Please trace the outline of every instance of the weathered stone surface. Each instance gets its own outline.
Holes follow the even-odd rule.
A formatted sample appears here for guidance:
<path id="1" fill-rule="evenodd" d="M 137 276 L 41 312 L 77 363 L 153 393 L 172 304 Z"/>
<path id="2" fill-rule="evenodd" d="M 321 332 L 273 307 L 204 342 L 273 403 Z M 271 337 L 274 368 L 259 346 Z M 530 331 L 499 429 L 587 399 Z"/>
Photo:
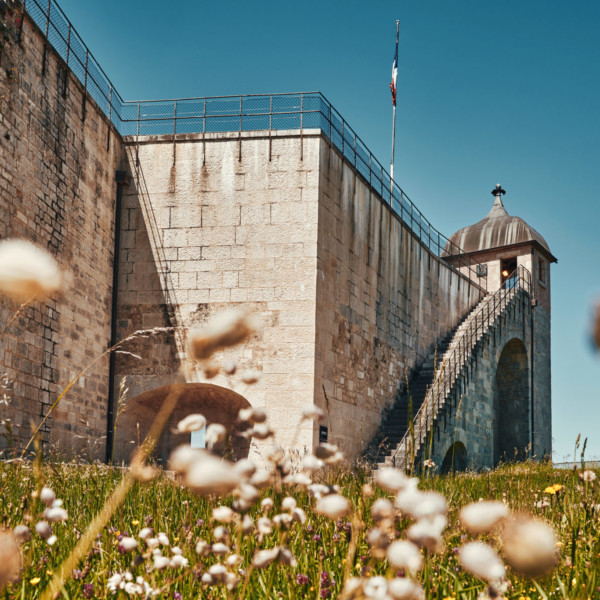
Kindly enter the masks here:
<path id="1" fill-rule="evenodd" d="M 60 392 L 76 374 L 80 373 L 107 348 L 110 337 L 110 312 L 114 239 L 115 172 L 121 160 L 121 142 L 93 101 L 88 97 L 86 116 L 82 119 L 83 88 L 50 47 L 44 52 L 44 41 L 40 31 L 26 17 L 20 43 L 9 33 L 1 40 L 0 101 L 0 236 L 25 238 L 50 251 L 69 275 L 62 293 L 44 301 L 31 303 L 0 340 L 0 368 L 12 382 L 12 400 L 1 416 L 11 419 L 14 438 L 8 442 L 20 446 L 31 438 L 31 426 L 39 424 Z M 86 456 L 103 457 L 106 431 L 106 406 L 108 359 L 104 358 L 93 365 L 68 392 L 45 425 L 42 438 L 46 447 L 57 447 L 66 454 L 82 453 Z M 1 298 L 0 319 L 2 329 L 19 306 Z"/>

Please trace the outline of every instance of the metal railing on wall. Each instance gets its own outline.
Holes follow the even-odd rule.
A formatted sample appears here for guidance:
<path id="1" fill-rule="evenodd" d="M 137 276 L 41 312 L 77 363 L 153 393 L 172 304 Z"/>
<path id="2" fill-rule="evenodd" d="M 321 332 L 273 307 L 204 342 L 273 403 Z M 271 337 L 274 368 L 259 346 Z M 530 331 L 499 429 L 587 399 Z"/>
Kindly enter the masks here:
<path id="1" fill-rule="evenodd" d="M 122 136 L 172 135 L 190 133 L 235 132 L 265 130 L 295 130 L 320 129 L 333 145 L 378 195 L 409 228 L 422 244 L 437 256 L 452 256 L 452 266 L 484 290 L 487 288 L 487 269 L 480 268 L 455 245 L 429 222 L 401 188 L 391 180 L 390 175 L 340 114 L 320 92 L 213 97 L 152 101 L 124 101 L 55 0 L 24 0 L 23 7 L 100 108 Z M 85 93 L 82 115 L 85 116 Z"/>

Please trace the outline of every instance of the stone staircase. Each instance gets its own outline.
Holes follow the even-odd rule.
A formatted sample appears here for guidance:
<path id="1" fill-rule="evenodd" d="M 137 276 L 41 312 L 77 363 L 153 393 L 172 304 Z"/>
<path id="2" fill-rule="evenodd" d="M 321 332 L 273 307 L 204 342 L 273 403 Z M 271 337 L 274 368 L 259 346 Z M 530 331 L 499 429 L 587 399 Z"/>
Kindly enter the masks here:
<path id="1" fill-rule="evenodd" d="M 506 318 L 512 305 L 531 292 L 531 276 L 526 269 L 520 266 L 504 287 L 494 293 L 485 296 L 450 335 L 440 341 L 421 366 L 404 387 L 398 401 L 385 420 L 379 432 L 365 453 L 365 458 L 372 463 L 404 469 L 412 462 L 416 465 L 420 463 L 428 436 L 438 419 L 448 400 L 458 387 L 464 385 L 469 375 L 469 366 L 478 349 L 482 339 L 492 333 L 502 318 Z M 410 427 L 410 416 L 415 416 Z"/>

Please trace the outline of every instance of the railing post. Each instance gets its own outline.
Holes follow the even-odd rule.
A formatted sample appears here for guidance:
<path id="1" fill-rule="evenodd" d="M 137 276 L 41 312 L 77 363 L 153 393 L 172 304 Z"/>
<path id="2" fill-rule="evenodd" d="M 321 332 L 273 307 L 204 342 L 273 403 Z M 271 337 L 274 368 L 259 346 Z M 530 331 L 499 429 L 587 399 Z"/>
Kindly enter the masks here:
<path id="1" fill-rule="evenodd" d="M 177 115 L 177 100 L 175 100 L 174 103 L 174 110 L 173 129 L 173 135 L 175 138 L 176 133 Z"/>
<path id="2" fill-rule="evenodd" d="M 242 135 L 241 137 L 242 129 L 242 116 L 243 110 L 242 97 L 240 96 L 239 108 L 240 112 L 239 123 L 239 127 L 238 150 L 238 162 L 241 162 L 242 158 Z"/>
<path id="3" fill-rule="evenodd" d="M 274 96 L 270 95 L 269 100 L 269 162 L 271 162 L 272 158 L 272 124 L 273 102 L 273 97 Z"/>
<path id="4" fill-rule="evenodd" d="M 84 91 L 82 103 L 82 121 L 84 121 L 86 116 L 86 111 L 87 89 L 88 67 L 89 54 L 89 50 L 86 49 L 85 71 L 84 74 Z"/>
<path id="5" fill-rule="evenodd" d="M 72 26 L 70 22 L 69 23 L 68 31 L 67 46 L 66 63 L 68 67 L 69 65 L 70 51 L 70 44 L 71 30 Z"/>
<path id="6" fill-rule="evenodd" d="M 23 6 L 21 14 L 21 19 L 19 25 L 19 30 L 17 40 L 20 44 L 22 37 L 23 24 L 24 20 L 26 11 L 26 6 L 27 0 L 23 0 Z"/>
<path id="7" fill-rule="evenodd" d="M 108 119 L 109 119 L 107 131 L 107 151 L 109 150 L 110 146 L 110 126 L 112 122 L 112 94 L 113 88 L 112 90 L 112 85 L 110 85 L 109 98 L 109 110 Z"/>
<path id="8" fill-rule="evenodd" d="M 300 151 L 301 149 L 300 155 L 301 163 L 303 160 L 303 95 L 301 92 L 300 97 Z"/>
<path id="9" fill-rule="evenodd" d="M 47 7 L 45 34 L 43 53 L 42 60 L 42 77 L 46 71 L 46 63 L 48 40 L 50 17 L 51 0 L 48 0 Z"/>
<path id="10" fill-rule="evenodd" d="M 45 32 L 45 36 L 46 40 L 48 39 L 49 29 L 50 16 L 51 0 L 48 0 L 47 9 L 47 16 Z"/>

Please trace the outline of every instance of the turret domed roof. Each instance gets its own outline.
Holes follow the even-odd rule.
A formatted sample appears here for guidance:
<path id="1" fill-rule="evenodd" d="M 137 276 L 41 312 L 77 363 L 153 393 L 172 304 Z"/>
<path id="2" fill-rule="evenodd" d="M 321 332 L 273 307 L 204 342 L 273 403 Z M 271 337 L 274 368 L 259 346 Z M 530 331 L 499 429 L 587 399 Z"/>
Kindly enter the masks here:
<path id="1" fill-rule="evenodd" d="M 502 202 L 501 195 L 504 191 L 498 184 L 493 192 L 495 199 L 493 206 L 486 217 L 473 225 L 462 228 L 452 235 L 448 243 L 442 252 L 442 256 L 450 256 L 455 255 L 460 251 L 466 254 L 531 242 L 539 244 L 546 252 L 552 261 L 556 261 L 549 248 L 547 243 L 540 233 L 530 226 L 523 219 L 508 214 Z"/>

